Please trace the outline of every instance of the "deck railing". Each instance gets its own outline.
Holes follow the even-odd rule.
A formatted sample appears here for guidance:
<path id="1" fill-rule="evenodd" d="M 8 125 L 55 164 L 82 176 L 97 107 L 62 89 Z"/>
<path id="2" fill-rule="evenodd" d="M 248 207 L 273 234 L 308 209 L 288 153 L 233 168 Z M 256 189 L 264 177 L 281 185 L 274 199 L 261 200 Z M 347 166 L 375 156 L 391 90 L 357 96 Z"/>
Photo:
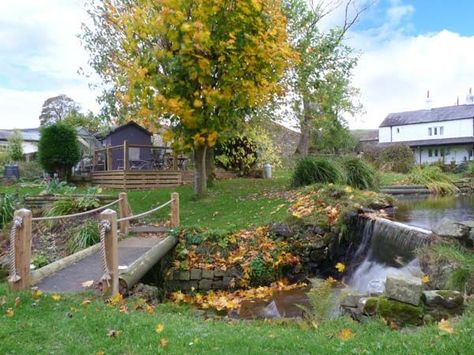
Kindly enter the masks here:
<path id="1" fill-rule="evenodd" d="M 187 157 L 176 155 L 170 147 L 138 144 L 131 144 L 126 141 L 121 145 L 111 146 L 96 150 L 93 156 L 92 167 L 92 171 L 135 170 L 186 170 Z"/>

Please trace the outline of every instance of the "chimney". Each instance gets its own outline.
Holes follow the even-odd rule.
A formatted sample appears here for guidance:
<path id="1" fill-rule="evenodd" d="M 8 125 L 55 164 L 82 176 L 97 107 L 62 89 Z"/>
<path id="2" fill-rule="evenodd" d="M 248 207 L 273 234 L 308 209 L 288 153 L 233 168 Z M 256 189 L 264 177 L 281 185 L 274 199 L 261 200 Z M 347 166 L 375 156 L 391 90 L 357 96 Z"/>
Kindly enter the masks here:
<path id="1" fill-rule="evenodd" d="M 456 104 L 458 107 L 459 103 L 459 96 L 457 96 L 457 100 Z"/>
<path id="2" fill-rule="evenodd" d="M 426 100 L 425 101 L 426 107 L 427 109 L 431 109 L 431 104 L 432 102 L 430 98 L 430 92 L 431 91 L 427 90 Z"/>

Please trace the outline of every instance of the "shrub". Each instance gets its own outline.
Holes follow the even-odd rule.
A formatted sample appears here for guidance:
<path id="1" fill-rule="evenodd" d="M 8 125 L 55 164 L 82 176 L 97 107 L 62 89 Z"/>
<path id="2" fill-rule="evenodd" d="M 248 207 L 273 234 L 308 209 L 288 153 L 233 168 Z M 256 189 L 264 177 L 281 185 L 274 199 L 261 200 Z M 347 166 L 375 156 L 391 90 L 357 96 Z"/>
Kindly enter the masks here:
<path id="1" fill-rule="evenodd" d="M 8 139 L 8 152 L 9 158 L 13 161 L 18 162 L 24 160 L 23 149 L 23 138 L 21 132 L 18 130 L 14 130 L 13 132 Z"/>
<path id="2" fill-rule="evenodd" d="M 457 187 L 454 185 L 452 179 L 447 175 L 437 166 L 431 166 L 418 166 L 412 169 L 408 177 L 409 181 L 414 184 L 417 184 L 425 186 L 434 193 L 441 194 L 452 194 L 458 191 Z"/>
<path id="3" fill-rule="evenodd" d="M 323 280 L 315 287 L 310 290 L 307 294 L 310 303 L 310 307 L 306 307 L 301 305 L 297 305 L 304 311 L 306 318 L 310 321 L 315 322 L 317 325 L 328 319 L 330 315 L 334 302 L 333 284 L 332 284 L 331 280 Z"/>
<path id="4" fill-rule="evenodd" d="M 275 280 L 275 272 L 271 264 L 266 262 L 261 255 L 255 257 L 251 260 L 249 265 L 251 270 L 250 275 L 250 284 L 254 286 L 260 286 L 269 284 Z"/>
<path id="5" fill-rule="evenodd" d="M 8 153 L 3 151 L 0 151 L 0 169 L 2 169 L 2 171 L 0 173 L 3 173 L 3 170 L 4 166 L 8 164 L 10 159 Z"/>
<path id="6" fill-rule="evenodd" d="M 243 135 L 237 135 L 217 144 L 215 148 L 215 159 L 216 165 L 228 170 L 238 171 L 246 175 L 255 167 L 257 160 L 257 146 L 253 140 Z"/>
<path id="7" fill-rule="evenodd" d="M 49 264 L 50 262 L 47 256 L 43 255 L 39 254 L 41 255 L 36 255 L 32 256 L 31 260 L 31 264 L 33 264 L 36 268 L 40 268 L 44 266 Z"/>
<path id="8" fill-rule="evenodd" d="M 93 245 L 100 241 L 100 234 L 99 227 L 97 221 L 93 220 L 90 220 L 78 226 L 73 230 L 71 238 L 67 241 L 67 249 L 70 254 L 72 254 L 80 250 L 84 249 Z"/>
<path id="9" fill-rule="evenodd" d="M 394 172 L 403 173 L 407 173 L 413 168 L 415 164 L 415 160 L 414 155 L 412 151 L 408 146 L 401 144 L 395 144 L 397 145 L 392 145 L 383 149 L 382 153 L 380 155 L 378 164 L 383 168 Z"/>
<path id="10" fill-rule="evenodd" d="M 345 180 L 343 172 L 340 166 L 334 159 L 322 157 L 307 156 L 299 160 L 292 176 L 292 185 L 295 187 L 310 185 L 316 183 L 335 183 L 342 182 Z"/>
<path id="11" fill-rule="evenodd" d="M 355 157 L 347 157 L 342 159 L 341 160 L 341 164 L 344 170 L 347 184 L 355 188 L 365 190 L 370 189 L 374 189 L 378 186 L 377 175 L 375 169 L 368 163 L 359 158 Z"/>
<path id="12" fill-rule="evenodd" d="M 43 170 L 40 164 L 36 161 L 32 161 L 28 162 L 19 162 L 19 164 L 20 178 L 24 181 L 33 181 L 37 180 L 41 178 L 43 173 Z"/>
<path id="13" fill-rule="evenodd" d="M 17 201 L 17 196 L 12 194 L 0 194 L 0 229 L 4 228 L 7 225 L 12 221 Z"/>
<path id="14" fill-rule="evenodd" d="M 41 136 L 38 147 L 38 159 L 42 167 L 49 173 L 57 173 L 59 177 L 69 178 L 72 167 L 81 159 L 80 148 L 75 129 L 62 123 L 56 123 L 43 128 L 41 131 Z"/>
<path id="15" fill-rule="evenodd" d="M 76 187 L 68 186 L 67 182 L 63 181 L 61 181 L 57 178 L 54 178 L 47 182 L 46 187 L 45 185 L 44 193 L 49 194 L 64 194 L 68 192 L 71 192 Z"/>

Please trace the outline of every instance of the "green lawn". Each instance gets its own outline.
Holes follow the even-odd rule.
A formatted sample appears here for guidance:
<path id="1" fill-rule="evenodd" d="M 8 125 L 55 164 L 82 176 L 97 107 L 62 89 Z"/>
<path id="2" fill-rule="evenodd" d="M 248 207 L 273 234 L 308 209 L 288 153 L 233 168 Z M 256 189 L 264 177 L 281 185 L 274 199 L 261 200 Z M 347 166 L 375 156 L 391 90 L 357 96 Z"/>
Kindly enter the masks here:
<path id="1" fill-rule="evenodd" d="M 417 328 L 409 328 L 399 331 L 392 331 L 379 320 L 373 320 L 366 323 L 357 323 L 345 317 L 323 323 L 317 330 L 300 323 L 267 322 L 259 321 L 206 320 L 184 307 L 171 304 L 158 305 L 153 315 L 140 311 L 132 311 L 133 302 L 129 300 L 130 313 L 120 313 L 117 306 L 105 305 L 100 298 L 93 299 L 89 306 L 82 306 L 81 302 L 90 295 L 63 296 L 61 300 L 55 302 L 49 294 L 35 300 L 30 293 L 19 294 L 20 305 L 15 306 L 15 295 L 9 294 L 0 284 L 0 353 L 7 354 L 98 354 L 154 354 L 163 352 L 173 354 L 331 354 L 335 353 L 352 354 L 470 354 L 474 346 L 474 315 L 470 313 L 454 323 L 454 333 L 450 334 L 440 331 L 435 325 Z M 350 329 L 350 338 L 344 341 L 338 335 L 342 329 Z M 164 324 L 164 330 L 159 335 L 155 330 L 157 324 Z M 119 332 L 117 336 L 106 336 L 111 329 Z M 12 308 L 14 313 L 11 318 L 6 315 L 7 308 Z M 164 348 L 159 344 L 163 338 L 169 342 Z"/>
<path id="2" fill-rule="evenodd" d="M 181 225 L 186 226 L 197 225 L 210 228 L 233 229 L 265 224 L 275 220 L 282 220 L 287 214 L 287 208 L 280 206 L 283 204 L 288 205 L 286 200 L 275 195 L 275 193 L 287 191 L 289 184 L 289 172 L 279 172 L 272 180 L 242 178 L 238 179 L 217 181 L 214 187 L 210 188 L 207 198 L 199 200 L 195 200 L 192 186 L 188 185 L 175 188 L 168 188 L 140 191 L 128 191 L 129 200 L 134 214 L 146 211 L 169 200 L 171 192 L 176 191 L 180 194 Z M 0 188 L 0 192 L 18 192 L 21 196 L 38 194 L 42 189 L 38 187 L 27 187 L 12 186 Z M 150 221 L 167 219 L 170 210 L 166 208 L 146 219 Z M 118 195 L 120 190 L 103 189 L 103 194 Z M 85 190 L 79 187 L 78 191 Z"/>

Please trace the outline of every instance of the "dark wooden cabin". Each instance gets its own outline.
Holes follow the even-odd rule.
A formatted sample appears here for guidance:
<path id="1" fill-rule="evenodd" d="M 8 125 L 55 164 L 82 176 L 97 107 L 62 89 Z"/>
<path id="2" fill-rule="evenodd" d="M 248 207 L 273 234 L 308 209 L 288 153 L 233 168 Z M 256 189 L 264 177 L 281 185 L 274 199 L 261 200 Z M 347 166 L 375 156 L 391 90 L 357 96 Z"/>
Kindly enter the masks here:
<path id="1" fill-rule="evenodd" d="M 152 145 L 152 133 L 147 130 L 133 121 L 127 123 L 116 128 L 112 131 L 102 140 L 105 147 L 116 146 L 123 145 L 125 140 L 129 144 L 145 145 L 150 146 Z M 152 152 L 148 149 L 143 149 L 130 147 L 128 152 L 130 161 L 150 161 Z M 113 161 L 112 165 L 112 169 L 115 170 L 123 168 L 123 150 L 119 149 L 115 149 L 112 153 L 112 157 Z"/>

